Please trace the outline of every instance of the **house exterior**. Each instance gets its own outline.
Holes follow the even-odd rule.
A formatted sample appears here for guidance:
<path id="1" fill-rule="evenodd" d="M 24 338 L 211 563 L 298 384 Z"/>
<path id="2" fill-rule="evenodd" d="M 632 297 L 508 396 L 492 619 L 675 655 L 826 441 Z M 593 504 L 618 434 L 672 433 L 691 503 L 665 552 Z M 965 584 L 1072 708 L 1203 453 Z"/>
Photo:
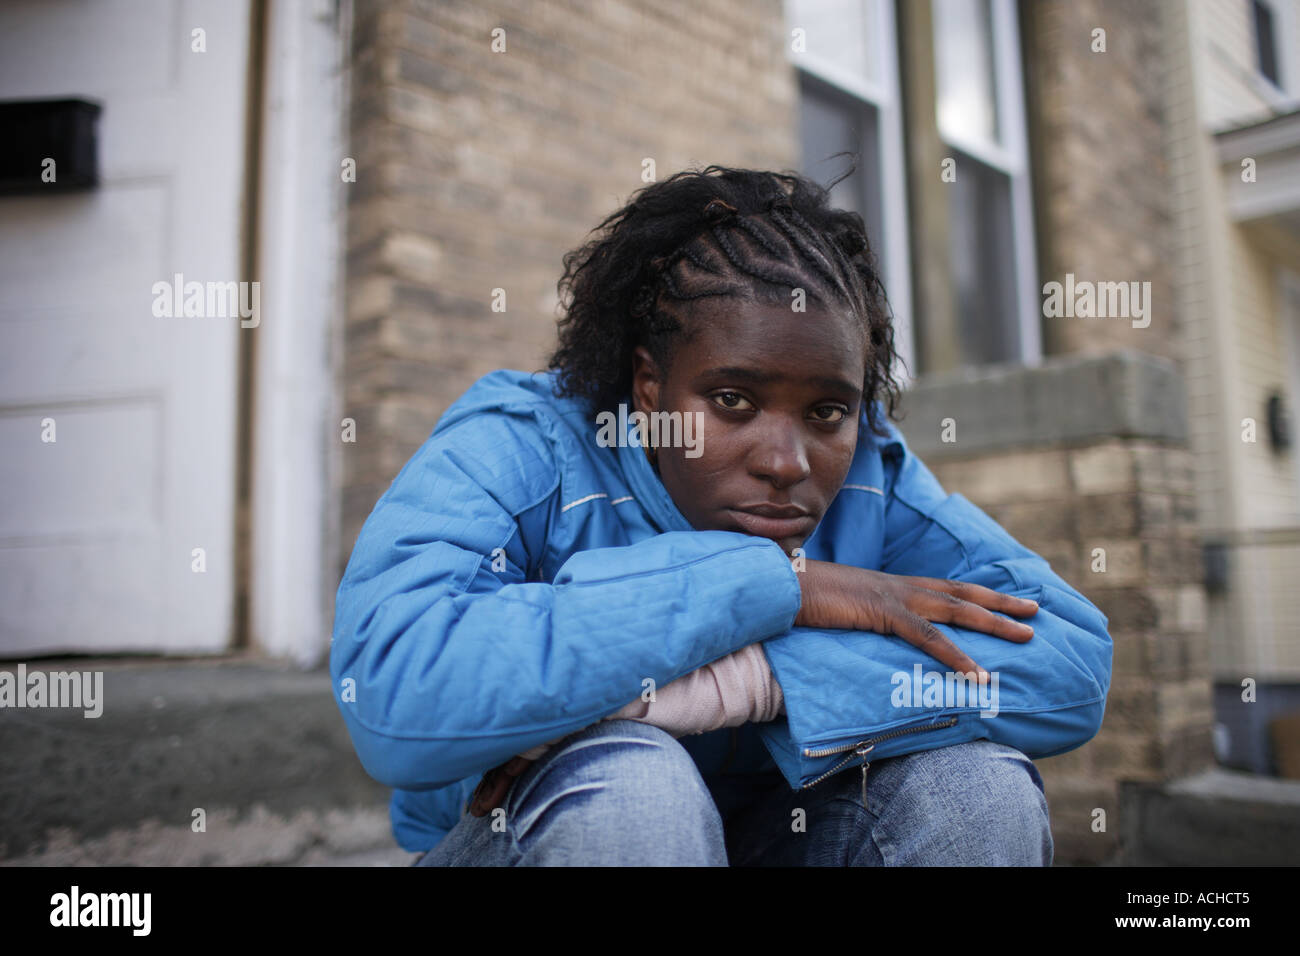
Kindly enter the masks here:
<path id="1" fill-rule="evenodd" d="M 1234 767 L 1295 778 L 1300 771 L 1300 743 L 1293 718 L 1300 706 L 1300 606 L 1293 583 L 1300 579 L 1300 479 L 1295 448 L 1297 402 L 1300 398 L 1300 67 L 1300 12 L 1293 3 L 1215 3 L 1185 8 L 1191 66 L 1180 108 L 1180 130 L 1170 156 L 1178 228 L 1179 308 L 1187 327 L 1183 344 L 1188 387 L 1190 436 L 1197 464 L 1197 507 L 1201 534 L 1212 558 L 1207 608 L 1221 760 Z"/>
<path id="2" fill-rule="evenodd" d="M 1300 434 L 1300 5 L 1294 0 L 1083 0 L 764 0 L 190 1 L 83 5 L 16 0 L 0 7 L 0 100 L 82 99 L 98 103 L 99 186 L 62 193 L 31 186 L 0 200 L 0 348 L 5 486 L 0 657 L 14 663 L 70 654 L 260 659 L 319 669 L 327 657 L 335 589 L 363 520 L 444 409 L 481 375 L 499 367 L 542 368 L 553 339 L 561 256 L 641 185 L 693 165 L 796 168 L 826 183 L 857 153 L 858 170 L 834 188 L 836 203 L 862 212 L 881 257 L 908 384 L 901 430 L 949 491 L 963 492 L 1106 612 L 1115 644 L 1114 678 L 1103 732 L 1080 750 L 1043 761 L 1060 862 L 1103 862 L 1118 853 L 1121 784 L 1176 780 L 1215 763 L 1276 775 L 1296 745 L 1285 716 L 1299 710 Z"/>

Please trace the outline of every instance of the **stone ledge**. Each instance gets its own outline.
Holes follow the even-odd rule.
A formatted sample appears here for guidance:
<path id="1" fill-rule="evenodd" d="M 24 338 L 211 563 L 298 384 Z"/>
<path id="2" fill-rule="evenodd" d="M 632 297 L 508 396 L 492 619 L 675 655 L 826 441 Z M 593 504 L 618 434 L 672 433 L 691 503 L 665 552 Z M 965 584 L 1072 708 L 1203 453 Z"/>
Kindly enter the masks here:
<path id="1" fill-rule="evenodd" d="M 1122 349 L 1100 355 L 1054 357 L 1035 367 L 1007 364 L 926 376 L 902 394 L 899 426 L 912 450 L 926 461 L 979 455 L 997 451 L 1062 443 L 1083 443 L 1104 438 L 1137 438 L 1182 444 L 1188 440 L 1186 406 L 1182 378 L 1174 362 L 1131 349 Z M 941 420 L 952 417 L 957 421 L 957 442 L 940 441 Z"/>
<path id="2" fill-rule="evenodd" d="M 1120 804 L 1122 864 L 1132 866 L 1293 866 L 1300 857 L 1300 781 L 1281 780 L 1215 768 L 1199 774 L 1160 784 L 1120 783 Z"/>
<path id="3" fill-rule="evenodd" d="M 305 672 L 259 660 L 228 657 L 216 659 L 121 659 L 70 658 L 27 663 L 29 671 L 103 671 L 103 712 L 99 718 L 86 718 L 80 709 L 0 709 L 0 859 L 31 856 L 59 846 L 62 860 L 76 844 L 145 825 L 189 830 L 194 808 L 204 808 L 212 830 L 215 815 L 233 822 L 257 812 L 288 820 L 331 811 L 385 813 L 390 791 L 368 776 L 356 756 L 324 670 Z M 340 837 L 349 852 L 366 849 L 378 839 L 372 832 L 359 847 Z"/>

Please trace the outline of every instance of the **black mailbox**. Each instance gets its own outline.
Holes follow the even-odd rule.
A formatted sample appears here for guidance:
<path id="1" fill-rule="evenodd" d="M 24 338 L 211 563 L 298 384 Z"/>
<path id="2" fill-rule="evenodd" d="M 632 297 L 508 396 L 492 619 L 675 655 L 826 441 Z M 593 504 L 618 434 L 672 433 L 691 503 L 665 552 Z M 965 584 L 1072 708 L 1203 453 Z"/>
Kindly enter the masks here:
<path id="1" fill-rule="evenodd" d="M 96 123 L 102 108 L 96 103 L 79 99 L 52 99 L 0 102 L 0 142 L 5 144 L 0 151 L 0 194 L 38 194 L 47 192 L 89 189 L 98 185 L 97 142 Z"/>

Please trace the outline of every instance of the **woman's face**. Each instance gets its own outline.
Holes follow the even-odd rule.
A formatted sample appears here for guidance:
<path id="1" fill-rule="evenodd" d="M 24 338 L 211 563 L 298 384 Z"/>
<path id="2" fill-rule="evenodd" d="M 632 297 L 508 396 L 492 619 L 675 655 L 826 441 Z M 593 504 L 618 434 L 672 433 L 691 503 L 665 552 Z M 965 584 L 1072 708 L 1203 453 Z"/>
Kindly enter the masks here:
<path id="1" fill-rule="evenodd" d="M 695 335 L 679 345 L 667 374 L 660 372 L 646 349 L 638 348 L 634 366 L 633 400 L 638 411 L 697 413 L 696 457 L 688 457 L 686 447 L 659 447 L 658 475 L 680 511 L 696 530 L 732 530 L 775 540 L 788 555 L 810 535 L 842 485 L 855 452 L 866 359 L 862 329 L 852 318 L 811 303 L 807 312 L 727 298 L 714 298 L 697 301 L 690 329 Z"/>

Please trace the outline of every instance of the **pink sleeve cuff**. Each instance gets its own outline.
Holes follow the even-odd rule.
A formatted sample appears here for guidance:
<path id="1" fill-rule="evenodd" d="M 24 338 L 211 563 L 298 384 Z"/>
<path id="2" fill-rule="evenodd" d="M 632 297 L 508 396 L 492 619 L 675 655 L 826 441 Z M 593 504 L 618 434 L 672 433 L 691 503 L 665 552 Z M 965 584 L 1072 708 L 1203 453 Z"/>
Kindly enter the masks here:
<path id="1" fill-rule="evenodd" d="M 635 700 L 605 719 L 633 719 L 657 725 L 675 737 L 701 733 L 751 722 L 767 722 L 785 712 L 781 689 L 771 672 L 761 646 L 756 642 L 700 668 L 656 690 L 653 701 Z"/>

